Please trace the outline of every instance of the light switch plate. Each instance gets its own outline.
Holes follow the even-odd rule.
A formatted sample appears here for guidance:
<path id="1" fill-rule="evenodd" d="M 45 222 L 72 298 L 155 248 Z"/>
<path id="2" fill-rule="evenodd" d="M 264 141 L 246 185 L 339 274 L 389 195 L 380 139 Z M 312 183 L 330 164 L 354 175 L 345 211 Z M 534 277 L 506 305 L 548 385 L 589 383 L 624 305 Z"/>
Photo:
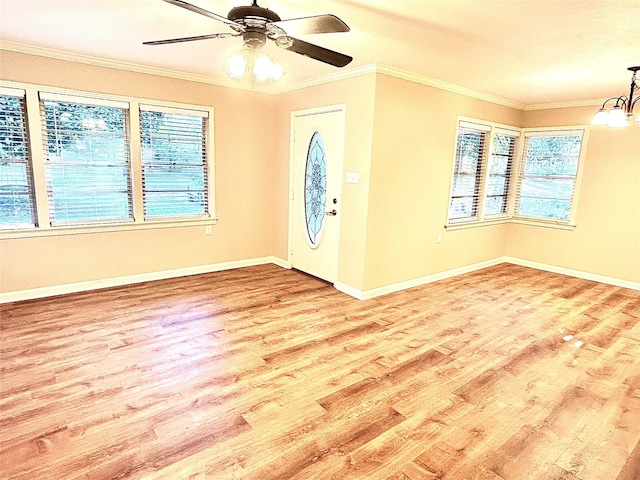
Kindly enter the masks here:
<path id="1" fill-rule="evenodd" d="M 358 184 L 359 182 L 359 173 L 355 172 L 346 172 L 346 183 Z"/>

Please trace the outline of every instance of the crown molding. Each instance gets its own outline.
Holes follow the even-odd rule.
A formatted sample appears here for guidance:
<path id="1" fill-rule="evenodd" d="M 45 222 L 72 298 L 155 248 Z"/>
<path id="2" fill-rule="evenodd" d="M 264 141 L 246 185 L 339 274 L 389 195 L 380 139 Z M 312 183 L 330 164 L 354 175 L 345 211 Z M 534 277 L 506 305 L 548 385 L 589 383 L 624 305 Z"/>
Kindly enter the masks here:
<path id="1" fill-rule="evenodd" d="M 603 99 L 590 99 L 592 100 L 587 100 L 564 102 L 547 103 L 526 105 L 524 106 L 523 110 L 527 111 L 544 110 L 555 109 L 572 108 L 600 106 L 602 105 Z"/>
<path id="2" fill-rule="evenodd" d="M 213 85 L 227 87 L 233 87 L 238 88 L 239 86 L 223 79 L 204 75 L 188 73 L 175 70 L 149 66 L 88 55 L 75 53 L 46 47 L 29 45 L 16 42 L 8 41 L 3 40 L 0 44 L 0 49 L 14 52 L 84 64 L 88 65 L 122 70 L 136 73 L 140 73 Z"/>
<path id="3" fill-rule="evenodd" d="M 289 84 L 280 88 L 276 85 L 260 92 L 265 94 L 276 95 L 374 73 L 386 75 L 481 100 L 525 111 L 570 108 L 601 105 L 602 99 L 538 104 L 525 104 L 440 80 L 396 67 L 382 64 L 372 64 L 341 71 L 312 79 Z M 121 70 L 230 88 L 254 91 L 251 87 L 228 79 L 144 65 L 65 51 L 47 47 L 29 45 L 17 42 L 2 40 L 0 44 L 0 49 L 20 53 L 95 66 Z"/>
<path id="4" fill-rule="evenodd" d="M 377 72 L 383 74 L 444 90 L 493 103 L 526 111 L 571 108 L 598 106 L 602 104 L 602 99 L 594 99 L 564 102 L 533 104 L 526 104 L 518 102 L 461 86 L 418 74 L 395 67 L 384 65 L 377 65 Z"/>
<path id="5" fill-rule="evenodd" d="M 283 93 L 293 91 L 337 81 L 373 73 L 381 74 L 429 86 L 454 93 L 522 110 L 525 110 L 526 105 L 503 98 L 499 97 L 439 80 L 402 69 L 382 64 L 371 64 L 320 77 L 292 84 L 287 87 L 280 90 L 276 93 Z"/>
<path id="6" fill-rule="evenodd" d="M 376 73 L 377 69 L 375 64 L 372 64 L 340 71 L 335 73 L 311 79 L 293 83 L 281 89 L 279 89 L 274 93 L 286 93 L 311 87 L 357 77 L 369 74 Z"/>
<path id="7" fill-rule="evenodd" d="M 497 104 L 522 110 L 525 110 L 526 105 L 518 102 L 461 86 L 419 74 L 396 67 L 380 64 L 377 67 L 378 73 L 406 80 L 458 94 Z"/>

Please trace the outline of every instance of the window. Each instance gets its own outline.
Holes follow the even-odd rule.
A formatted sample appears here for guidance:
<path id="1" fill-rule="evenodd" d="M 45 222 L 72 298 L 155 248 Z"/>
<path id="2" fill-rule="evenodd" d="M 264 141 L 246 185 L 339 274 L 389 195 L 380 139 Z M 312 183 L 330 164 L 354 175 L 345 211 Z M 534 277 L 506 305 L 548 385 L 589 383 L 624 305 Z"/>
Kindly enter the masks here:
<path id="1" fill-rule="evenodd" d="M 458 131 L 449 212 L 449 221 L 452 222 L 473 220 L 478 218 L 480 191 L 484 158 L 488 131 L 474 126 L 470 126 L 461 122 Z"/>
<path id="2" fill-rule="evenodd" d="M 530 132 L 525 134 L 525 147 L 520 174 L 515 213 L 518 216 L 557 221 L 568 223 L 571 219 L 582 144 L 583 130 L 568 131 Z"/>
<path id="3" fill-rule="evenodd" d="M 452 228 L 457 225 L 474 224 L 502 219 L 512 219 L 522 222 L 545 222 L 560 225 L 571 225 L 575 216 L 575 201 L 584 133 L 584 129 L 519 129 L 480 121 L 459 119 L 447 225 Z M 524 138 L 524 145 L 520 146 L 520 138 Z"/>
<path id="4" fill-rule="evenodd" d="M 460 120 L 458 128 L 448 219 L 449 225 L 476 222 L 508 215 L 509 199 L 512 173 L 520 130 L 513 130 L 488 123 L 484 124 L 465 120 Z"/>
<path id="5" fill-rule="evenodd" d="M 157 102 L 80 92 L 46 91 L 34 85 L 20 85 L 0 80 L 0 236 L 16 237 L 78 232 L 87 229 L 118 230 L 192 224 L 215 223 L 213 165 L 213 109 L 205 106 Z"/>
<path id="6" fill-rule="evenodd" d="M 45 152 L 45 166 L 50 222 L 51 226 L 81 224 L 129 222 L 133 221 L 130 166 L 128 139 L 128 104 L 64 96 L 40 94 Z"/>
<path id="7" fill-rule="evenodd" d="M 208 111 L 184 111 L 175 109 L 160 109 L 148 106 L 141 106 L 140 110 L 144 219 L 181 216 L 200 216 L 208 214 L 208 177 L 206 157 L 206 139 Z"/>
<path id="8" fill-rule="evenodd" d="M 503 215 L 507 213 L 512 170 L 518 137 L 511 133 L 496 133 L 493 139 L 490 162 L 489 164 L 485 198 L 485 215 Z"/>
<path id="9" fill-rule="evenodd" d="M 25 92 L 20 90 L 6 89 L 0 89 L 0 228 L 22 228 L 35 227 L 35 203 L 32 171 L 27 138 L 25 98 Z"/>

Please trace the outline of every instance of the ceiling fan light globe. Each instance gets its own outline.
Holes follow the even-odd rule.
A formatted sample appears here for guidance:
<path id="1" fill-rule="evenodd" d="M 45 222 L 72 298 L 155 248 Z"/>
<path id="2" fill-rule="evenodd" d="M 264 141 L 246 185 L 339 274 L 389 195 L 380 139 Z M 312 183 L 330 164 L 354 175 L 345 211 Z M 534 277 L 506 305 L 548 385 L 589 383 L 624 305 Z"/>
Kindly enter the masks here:
<path id="1" fill-rule="evenodd" d="M 595 126 L 604 125 L 608 125 L 609 121 L 609 112 L 602 108 L 596 113 L 590 123 L 592 125 L 597 125 Z"/>
<path id="2" fill-rule="evenodd" d="M 249 63 L 249 55 L 245 48 L 236 52 L 223 60 L 223 68 L 226 74 L 233 80 L 240 82 L 243 78 Z"/>
<path id="3" fill-rule="evenodd" d="M 279 63 L 264 52 L 260 51 L 255 54 L 252 72 L 254 83 L 260 85 L 264 85 L 272 83 L 280 79 L 284 74 L 284 69 Z"/>
<path id="4" fill-rule="evenodd" d="M 614 128 L 619 128 L 626 127 L 630 126 L 629 120 L 628 120 L 626 112 L 619 106 L 615 106 L 609 113 L 608 122 L 608 126 Z"/>

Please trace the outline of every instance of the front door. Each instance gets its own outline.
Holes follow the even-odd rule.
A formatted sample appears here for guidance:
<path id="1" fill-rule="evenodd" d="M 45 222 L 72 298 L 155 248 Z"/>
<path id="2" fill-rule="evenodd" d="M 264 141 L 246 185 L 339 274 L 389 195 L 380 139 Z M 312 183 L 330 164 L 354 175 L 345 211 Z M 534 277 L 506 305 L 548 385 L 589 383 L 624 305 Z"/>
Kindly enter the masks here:
<path id="1" fill-rule="evenodd" d="M 300 111 L 292 113 L 292 175 L 290 219 L 290 262 L 292 267 L 333 283 L 337 280 L 338 255 L 342 169 L 344 144 L 344 120 L 345 114 L 343 105 L 319 109 Z"/>

